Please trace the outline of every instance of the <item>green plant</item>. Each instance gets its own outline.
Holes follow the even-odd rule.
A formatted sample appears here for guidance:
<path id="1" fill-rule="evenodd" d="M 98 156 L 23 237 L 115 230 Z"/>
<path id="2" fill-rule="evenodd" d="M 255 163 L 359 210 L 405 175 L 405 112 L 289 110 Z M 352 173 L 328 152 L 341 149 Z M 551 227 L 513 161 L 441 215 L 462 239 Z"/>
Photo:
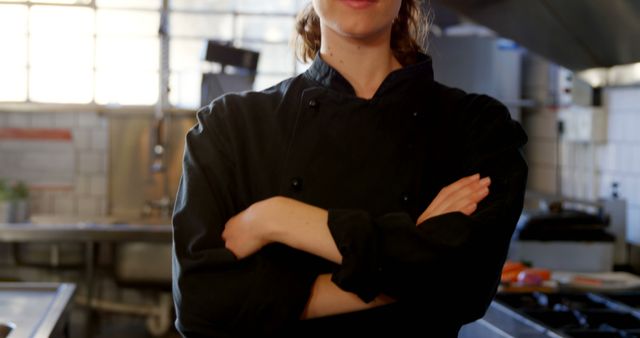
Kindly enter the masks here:
<path id="1" fill-rule="evenodd" d="M 13 186 L 12 193 L 12 197 L 15 199 L 27 199 L 29 196 L 29 191 L 28 187 L 24 182 L 20 181 Z"/>
<path id="2" fill-rule="evenodd" d="M 27 185 L 23 182 L 19 181 L 12 186 L 8 184 L 6 180 L 0 178 L 0 202 L 3 201 L 26 199 L 29 197 L 29 190 Z"/>
<path id="3" fill-rule="evenodd" d="M 12 193 L 11 190 L 6 183 L 6 181 L 2 179 L 0 179 L 0 202 L 10 200 L 12 196 L 11 197 Z"/>

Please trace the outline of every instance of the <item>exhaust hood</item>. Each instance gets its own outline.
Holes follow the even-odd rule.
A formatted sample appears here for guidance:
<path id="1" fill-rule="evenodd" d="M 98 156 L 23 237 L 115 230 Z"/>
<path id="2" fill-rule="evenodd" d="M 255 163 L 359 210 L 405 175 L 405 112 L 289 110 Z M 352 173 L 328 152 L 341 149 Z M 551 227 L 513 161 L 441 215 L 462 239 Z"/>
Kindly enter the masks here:
<path id="1" fill-rule="evenodd" d="M 597 68 L 608 68 L 618 65 L 640 62 L 640 0 L 431 0 L 434 6 L 444 5 L 480 24 L 494 30 L 497 34 L 513 40 L 532 51 L 562 66 L 575 71 Z M 436 10 L 436 22 L 438 14 Z"/>

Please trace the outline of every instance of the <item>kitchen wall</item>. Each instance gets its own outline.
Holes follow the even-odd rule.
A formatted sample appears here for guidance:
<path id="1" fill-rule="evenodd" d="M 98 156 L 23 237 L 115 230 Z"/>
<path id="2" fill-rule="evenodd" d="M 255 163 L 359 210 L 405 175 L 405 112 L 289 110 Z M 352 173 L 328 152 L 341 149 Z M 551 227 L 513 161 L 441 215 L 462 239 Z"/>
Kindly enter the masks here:
<path id="1" fill-rule="evenodd" d="M 599 182 L 603 189 L 601 195 L 607 195 L 610 191 L 604 189 L 610 186 L 614 181 L 619 183 L 620 196 L 628 200 L 627 222 L 628 226 L 628 239 L 636 244 L 640 244 L 640 102 L 640 86 L 626 87 L 610 88 L 605 91 L 605 106 L 608 112 L 608 144 L 598 147 L 596 155 L 596 164 L 602 173 Z"/>
<path id="2" fill-rule="evenodd" d="M 612 196 L 614 183 L 619 184 L 618 191 L 619 197 L 626 199 L 628 204 L 627 217 L 627 235 L 629 240 L 636 244 L 640 244 L 640 129 L 640 86 L 634 87 L 614 87 L 606 88 L 603 94 L 603 106 L 606 117 L 606 132 L 606 142 L 569 142 L 565 141 L 560 143 L 561 191 L 563 195 L 583 199 L 608 198 Z M 553 195 L 558 190 L 556 176 L 556 166 L 557 150 L 556 146 L 558 109 L 551 107 L 527 112 L 523 117 L 523 123 L 530 138 L 526 151 L 530 167 L 529 189 Z"/>
<path id="3" fill-rule="evenodd" d="M 164 147 L 164 171 L 158 172 L 151 170 L 152 157 L 150 156 L 152 127 L 154 123 L 152 116 L 147 114 L 114 114 L 109 116 L 110 137 L 109 150 L 110 163 L 109 168 L 109 211 L 118 218 L 135 219 L 143 215 L 155 217 L 165 217 L 173 211 L 171 205 L 159 209 L 157 203 L 167 196 L 172 201 L 176 194 L 182 169 L 182 162 L 185 136 L 188 130 L 196 123 L 194 111 L 180 114 L 171 114 L 167 119 L 162 128 L 167 141 Z M 149 207 L 156 204 L 156 208 Z"/>
<path id="4" fill-rule="evenodd" d="M 76 216 L 102 216 L 108 213 L 108 149 L 109 145 L 108 128 L 108 119 L 93 112 L 56 113 L 36 113 L 14 112 L 12 113 L 0 113 L 0 159 L 4 160 L 1 166 L 0 177 L 25 180 L 32 186 L 31 203 L 32 213 Z M 39 137 L 29 138 L 30 132 L 37 130 Z M 67 134 L 69 138 L 59 136 Z M 46 135 L 52 135 L 49 140 Z"/>

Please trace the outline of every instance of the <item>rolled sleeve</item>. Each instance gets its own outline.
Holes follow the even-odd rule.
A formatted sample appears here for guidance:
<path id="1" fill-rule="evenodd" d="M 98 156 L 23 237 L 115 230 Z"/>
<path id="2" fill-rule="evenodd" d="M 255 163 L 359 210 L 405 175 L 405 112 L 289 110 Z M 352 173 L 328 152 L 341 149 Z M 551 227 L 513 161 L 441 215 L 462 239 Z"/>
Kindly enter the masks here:
<path id="1" fill-rule="evenodd" d="M 377 238 L 377 231 L 371 224 L 369 213 L 361 210 L 339 209 L 328 209 L 328 226 L 342 256 L 342 264 L 335 269 L 332 275 L 332 281 L 343 289 L 355 293 L 366 302 L 373 300 L 379 294 L 379 286 L 374 282 L 379 280 L 378 276 L 381 272 L 382 268 L 378 259 Z"/>

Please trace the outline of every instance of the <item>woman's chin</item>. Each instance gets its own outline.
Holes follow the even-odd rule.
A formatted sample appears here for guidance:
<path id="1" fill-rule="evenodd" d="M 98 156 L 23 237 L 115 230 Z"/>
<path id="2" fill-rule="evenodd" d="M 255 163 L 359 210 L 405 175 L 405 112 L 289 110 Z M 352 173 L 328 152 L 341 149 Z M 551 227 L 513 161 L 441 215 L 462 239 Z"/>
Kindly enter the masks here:
<path id="1" fill-rule="evenodd" d="M 353 39 L 362 40 L 369 40 L 378 38 L 385 31 L 384 27 L 374 27 L 359 25 L 354 25 L 352 26 L 342 27 L 337 31 L 341 36 Z"/>

